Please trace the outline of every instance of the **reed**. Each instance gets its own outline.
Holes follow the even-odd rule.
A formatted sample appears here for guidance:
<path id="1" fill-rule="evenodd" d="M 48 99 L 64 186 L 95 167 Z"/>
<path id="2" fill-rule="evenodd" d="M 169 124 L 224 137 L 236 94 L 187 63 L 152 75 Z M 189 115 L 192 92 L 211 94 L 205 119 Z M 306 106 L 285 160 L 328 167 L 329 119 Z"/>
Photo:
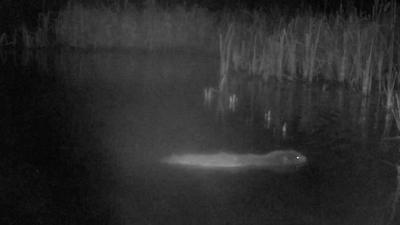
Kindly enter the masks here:
<path id="1" fill-rule="evenodd" d="M 372 62 L 373 44 L 371 44 L 370 49 L 370 50 L 366 63 L 365 68 L 363 68 L 361 76 L 361 86 L 362 94 L 365 96 L 369 95 L 369 94 L 371 90 L 372 77 L 371 66 Z"/>
<path id="2" fill-rule="evenodd" d="M 393 107 L 391 109 L 393 116 L 394 119 L 396 124 L 397 130 L 400 131 L 400 94 L 398 93 L 396 93 L 393 98 Z"/>
<path id="3" fill-rule="evenodd" d="M 232 53 L 232 44 L 234 36 L 234 24 L 229 24 L 227 31 L 224 34 L 220 33 L 219 36 L 219 44 L 220 64 L 220 72 L 221 80 L 226 80 L 229 73 L 230 68 Z"/>
<path id="4" fill-rule="evenodd" d="M 291 80 L 295 79 L 297 74 L 297 66 L 296 45 L 296 40 L 287 35 L 286 37 L 287 55 L 287 62 L 288 74 Z"/>
<path id="5" fill-rule="evenodd" d="M 316 75 L 315 72 L 316 59 L 317 55 L 317 51 L 320 39 L 320 35 L 321 27 L 323 23 L 323 20 L 320 20 L 318 24 L 318 27 L 316 32 L 316 36 L 310 47 L 310 60 L 309 58 L 310 63 L 309 67 L 310 67 L 308 78 L 308 81 L 311 82 L 313 81 L 313 77 Z"/>
<path id="6" fill-rule="evenodd" d="M 400 50 L 399 43 L 394 41 L 399 35 L 397 21 L 397 6 L 393 1 L 391 6 L 387 4 L 383 7 L 376 7 L 373 16 L 360 15 L 354 12 L 348 15 L 340 14 L 326 16 L 316 16 L 310 13 L 296 15 L 290 19 L 280 20 L 279 25 L 263 22 L 268 19 L 268 15 L 250 17 L 250 19 L 242 19 L 241 25 L 236 29 L 237 37 L 232 43 L 234 51 L 233 57 L 234 69 L 240 71 L 244 70 L 251 74 L 260 74 L 266 79 L 275 77 L 279 80 L 298 78 L 307 82 L 312 82 L 317 79 L 325 82 L 334 81 L 345 84 L 359 91 L 367 97 L 373 89 L 382 90 L 385 82 L 387 82 L 393 67 L 398 64 L 395 52 Z M 388 11 L 389 7 L 394 9 Z M 237 20 L 241 19 L 239 15 Z"/>
<path id="7" fill-rule="evenodd" d="M 346 32 L 344 32 L 342 36 L 343 36 L 342 52 L 344 52 L 341 54 L 339 53 L 337 65 L 338 65 L 338 82 L 343 83 L 344 83 L 346 76 L 347 72 L 348 52 L 347 42 L 348 38 L 348 33 Z"/>
<path id="8" fill-rule="evenodd" d="M 276 76 L 279 81 L 281 81 L 283 76 L 283 68 L 284 60 L 285 42 L 286 36 L 286 31 L 284 28 L 283 30 L 279 36 L 278 51 L 276 67 Z"/>
<path id="9" fill-rule="evenodd" d="M 396 168 L 397 175 L 397 179 L 396 188 L 393 194 L 392 200 L 390 204 L 390 210 L 389 217 L 387 220 L 386 225 L 389 225 L 394 224 L 395 217 L 396 215 L 397 207 L 400 197 L 400 165 L 397 164 L 393 166 L 397 167 Z"/>
<path id="10" fill-rule="evenodd" d="M 384 52 L 381 50 L 379 50 L 377 57 L 377 66 L 376 77 L 378 88 L 378 93 L 382 93 L 383 89 L 383 74 Z"/>
<path id="11" fill-rule="evenodd" d="M 395 109 L 397 112 L 397 108 L 400 109 L 400 105 L 394 104 L 396 103 L 400 103 L 400 102 L 395 101 L 396 99 L 394 98 L 398 98 L 397 94 L 395 94 L 395 89 L 399 81 L 398 75 L 399 77 L 400 73 L 400 72 L 398 67 L 396 67 L 385 76 L 384 91 L 386 99 L 385 108 L 389 111 Z"/>

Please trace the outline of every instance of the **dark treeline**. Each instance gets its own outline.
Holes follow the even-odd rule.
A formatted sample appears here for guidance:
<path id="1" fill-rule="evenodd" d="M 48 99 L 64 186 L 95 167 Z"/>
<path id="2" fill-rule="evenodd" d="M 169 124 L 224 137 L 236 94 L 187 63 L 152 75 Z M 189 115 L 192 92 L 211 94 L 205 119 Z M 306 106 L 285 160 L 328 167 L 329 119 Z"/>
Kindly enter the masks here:
<path id="1" fill-rule="evenodd" d="M 336 0 L 332 1 L 326 0 L 265 0 L 263 1 L 257 0 L 171 0 L 155 0 L 158 4 L 165 7 L 179 5 L 188 5 L 186 6 L 197 5 L 206 8 L 212 11 L 242 9 L 268 11 L 272 11 L 279 7 L 279 12 L 284 12 L 290 15 L 303 10 L 312 10 L 313 12 L 330 13 L 335 12 L 341 9 L 345 11 L 355 10 L 367 13 L 371 11 L 373 3 L 378 0 Z M 129 3 L 134 4 L 138 7 L 143 6 L 146 0 L 28 0 L 0 0 L 0 33 L 9 33 L 15 30 L 15 28 L 24 24 L 29 28 L 35 27 L 39 15 L 44 12 L 46 13 L 50 12 L 55 16 L 61 7 L 62 8 L 69 2 L 77 2 L 89 5 L 112 5 L 120 7 L 124 7 Z M 379 0 L 381 2 L 390 0 Z"/>

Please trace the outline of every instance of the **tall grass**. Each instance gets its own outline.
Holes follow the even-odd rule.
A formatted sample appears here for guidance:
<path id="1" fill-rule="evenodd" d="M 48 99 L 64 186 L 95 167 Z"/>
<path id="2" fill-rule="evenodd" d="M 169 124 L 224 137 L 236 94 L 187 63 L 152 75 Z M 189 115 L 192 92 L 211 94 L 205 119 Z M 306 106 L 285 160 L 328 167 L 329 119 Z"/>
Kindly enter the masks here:
<path id="1" fill-rule="evenodd" d="M 400 165 L 396 164 L 394 164 L 388 163 L 392 166 L 395 166 L 396 168 L 397 175 L 396 178 L 397 178 L 396 187 L 395 191 L 392 193 L 392 197 L 390 203 L 390 207 L 388 217 L 386 222 L 385 225 L 389 225 L 394 224 L 397 213 L 397 207 L 399 202 L 400 196 Z"/>
<path id="2" fill-rule="evenodd" d="M 230 24 L 225 34 L 220 33 L 219 38 L 219 44 L 220 64 L 220 83 L 219 88 L 221 91 L 227 82 L 228 76 L 230 71 L 229 70 L 231 61 L 232 53 L 232 43 L 234 36 L 234 24 Z"/>
<path id="3" fill-rule="evenodd" d="M 398 93 L 394 95 L 394 101 L 392 111 L 394 120 L 395 120 L 398 132 L 399 130 L 400 132 L 400 93 L 399 95 Z"/>
<path id="4" fill-rule="evenodd" d="M 365 96 L 369 95 L 372 90 L 377 89 L 382 91 L 382 85 L 385 81 L 385 76 L 393 76 L 395 65 L 399 64 L 397 53 L 400 49 L 399 44 L 396 40 L 400 35 L 397 19 L 398 7 L 394 1 L 389 5 L 375 6 L 373 15 L 361 15 L 355 12 L 345 15 L 340 13 L 333 15 L 315 15 L 309 12 L 296 15 L 290 19 L 277 22 L 273 24 L 268 24 L 268 15 L 253 13 L 253 16 L 239 27 L 232 45 L 233 51 L 232 58 L 234 70 L 243 70 L 253 74 L 262 75 L 266 78 L 274 77 L 279 80 L 290 79 L 300 79 L 311 83 L 315 81 L 333 81 L 342 83 L 361 92 Z"/>

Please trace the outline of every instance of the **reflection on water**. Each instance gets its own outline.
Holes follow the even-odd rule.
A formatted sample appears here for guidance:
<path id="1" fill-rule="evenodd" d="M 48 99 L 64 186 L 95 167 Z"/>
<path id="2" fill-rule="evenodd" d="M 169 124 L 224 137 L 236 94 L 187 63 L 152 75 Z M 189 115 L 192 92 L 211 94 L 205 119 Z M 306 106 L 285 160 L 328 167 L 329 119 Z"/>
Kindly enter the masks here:
<path id="1" fill-rule="evenodd" d="M 0 195 L 2 203 L 6 206 L 5 217 L 0 219 L 0 224 L 262 224 L 396 224 L 400 221 L 398 209 L 399 179 L 395 164 L 399 161 L 398 141 L 381 139 L 395 135 L 396 130 L 390 116 L 380 104 L 378 98 L 363 99 L 343 89 L 332 86 L 308 86 L 296 83 L 261 83 L 256 77 L 232 76 L 224 86 L 217 83 L 218 58 L 179 52 L 170 53 L 122 52 L 77 52 L 71 51 L 50 53 L 37 51 L 27 54 L 18 52 L 2 57 L 0 97 L 2 102 L 0 123 L 2 146 L 0 161 L 0 181 L 4 185 Z M 233 173 L 217 170 L 189 170 L 159 162 L 166 157 L 174 155 L 176 159 L 188 158 L 208 162 L 236 162 L 238 156 L 246 166 L 250 163 L 262 164 L 268 160 L 268 153 L 277 149 L 295 149 L 307 158 L 307 163 L 294 173 L 277 173 L 267 170 L 246 170 Z"/>

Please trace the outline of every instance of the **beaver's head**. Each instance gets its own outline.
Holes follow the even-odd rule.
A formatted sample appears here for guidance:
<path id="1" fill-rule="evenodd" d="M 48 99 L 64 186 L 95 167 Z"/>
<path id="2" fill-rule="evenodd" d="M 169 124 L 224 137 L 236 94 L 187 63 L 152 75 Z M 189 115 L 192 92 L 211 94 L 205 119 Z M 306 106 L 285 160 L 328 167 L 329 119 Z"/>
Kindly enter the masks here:
<path id="1" fill-rule="evenodd" d="M 281 152 L 279 155 L 281 158 L 283 164 L 286 165 L 302 165 L 306 163 L 307 162 L 307 158 L 305 156 L 298 152 L 293 150 L 286 150 L 288 151 Z"/>
<path id="2" fill-rule="evenodd" d="M 307 157 L 296 151 L 292 150 L 278 150 L 276 151 L 270 152 L 269 154 L 271 158 L 275 159 L 275 161 L 274 165 L 270 167 L 270 169 L 276 172 L 288 172 L 295 171 L 305 165 L 307 161 Z"/>

